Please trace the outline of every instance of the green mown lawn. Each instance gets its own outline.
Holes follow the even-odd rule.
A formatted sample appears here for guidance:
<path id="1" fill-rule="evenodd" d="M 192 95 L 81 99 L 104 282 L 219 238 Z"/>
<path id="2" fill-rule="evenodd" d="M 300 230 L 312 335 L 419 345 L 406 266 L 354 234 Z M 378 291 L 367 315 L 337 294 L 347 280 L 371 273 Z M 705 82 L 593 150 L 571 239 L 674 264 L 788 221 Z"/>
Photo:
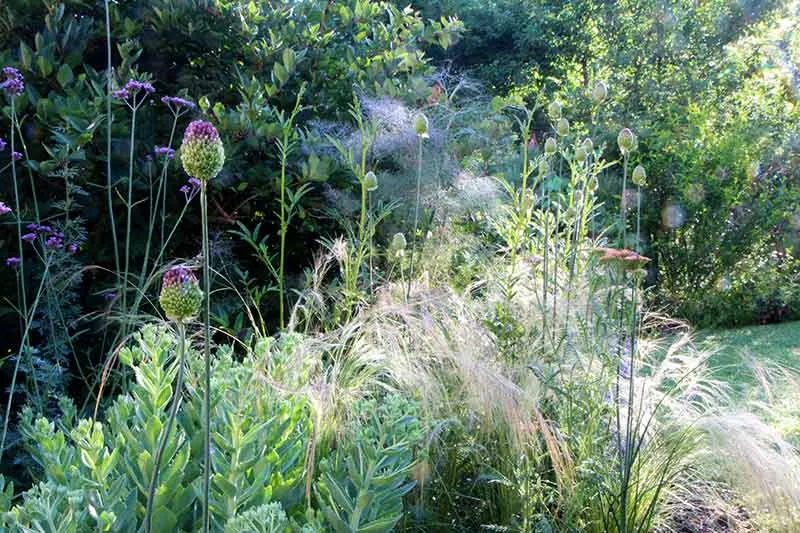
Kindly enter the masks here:
<path id="1" fill-rule="evenodd" d="M 800 321 L 779 324 L 720 330 L 702 330 L 697 333 L 697 344 L 706 349 L 717 350 L 710 360 L 711 366 L 715 368 L 718 377 L 727 381 L 733 386 L 741 387 L 754 381 L 749 366 L 751 362 L 762 366 L 786 368 L 800 373 Z"/>

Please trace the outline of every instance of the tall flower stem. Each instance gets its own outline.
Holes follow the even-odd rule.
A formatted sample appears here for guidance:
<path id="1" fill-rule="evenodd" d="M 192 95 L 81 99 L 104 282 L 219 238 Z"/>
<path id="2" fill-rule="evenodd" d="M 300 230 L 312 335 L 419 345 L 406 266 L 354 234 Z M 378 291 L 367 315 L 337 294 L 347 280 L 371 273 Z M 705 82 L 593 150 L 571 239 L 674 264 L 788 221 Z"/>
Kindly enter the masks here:
<path id="1" fill-rule="evenodd" d="M 145 533 L 151 533 L 151 522 L 156 490 L 158 486 L 159 472 L 162 457 L 168 441 L 178 410 L 182 397 L 183 379 L 185 359 L 185 326 L 181 321 L 176 324 L 178 336 L 178 373 L 171 406 L 166 428 L 162 435 L 155 455 L 144 525 L 144 529 Z"/>
<path id="2" fill-rule="evenodd" d="M 203 181 L 201 187 L 202 250 L 203 260 L 204 306 L 204 351 L 205 373 L 204 402 L 204 472 L 203 495 L 204 499 L 203 514 L 203 532 L 210 533 L 210 511 L 209 507 L 210 495 L 211 462 L 210 445 L 210 413 L 211 403 L 210 399 L 211 375 L 211 362 L 210 345 L 211 341 L 210 322 L 210 268 L 207 201 L 207 181 Z"/>
<path id="3" fill-rule="evenodd" d="M 110 225 L 114 252 L 115 268 L 115 274 L 118 275 L 120 271 L 120 265 L 119 248 L 117 236 L 113 202 L 113 196 L 112 189 L 113 183 L 111 166 L 112 152 L 112 115 L 111 111 L 112 89 L 112 58 L 111 45 L 110 12 L 109 0 L 105 0 L 106 51 L 107 57 L 106 86 L 106 165 L 107 181 L 106 185 Z"/>
<path id="4" fill-rule="evenodd" d="M 124 266 L 122 284 L 122 309 L 123 315 L 127 310 L 128 274 L 129 274 L 130 254 L 130 244 L 132 224 L 133 194 L 133 171 L 134 161 L 136 118 L 137 108 L 135 95 L 133 99 L 130 139 L 129 164 L 127 195 L 126 207 L 127 211 L 126 228 L 125 247 Z M 124 331 L 127 331 L 127 321 L 124 326 Z"/>
<path id="5" fill-rule="evenodd" d="M 418 164 L 416 196 L 414 222 L 412 237 L 412 243 L 409 268 L 408 270 L 409 274 L 407 282 L 406 296 L 406 300 L 410 299 L 411 285 L 411 281 L 413 277 L 413 273 L 415 253 L 419 220 L 419 209 L 421 198 L 422 161 L 423 151 L 423 137 L 418 134 Z"/>
<path id="6" fill-rule="evenodd" d="M 622 239 L 621 248 L 624 248 L 627 239 L 626 230 L 627 221 L 626 220 L 626 201 L 625 196 L 627 184 L 628 153 L 626 149 L 623 154 L 624 163 L 623 167 L 623 178 L 620 205 L 620 213 L 621 235 Z"/>

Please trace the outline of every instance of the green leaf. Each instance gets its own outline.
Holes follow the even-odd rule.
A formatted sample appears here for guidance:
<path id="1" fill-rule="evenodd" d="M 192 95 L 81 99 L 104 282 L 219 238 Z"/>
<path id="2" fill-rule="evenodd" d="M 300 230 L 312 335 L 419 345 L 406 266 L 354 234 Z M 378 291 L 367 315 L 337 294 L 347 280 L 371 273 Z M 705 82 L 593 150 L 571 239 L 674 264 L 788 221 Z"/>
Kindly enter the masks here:
<path id="1" fill-rule="evenodd" d="M 74 81 L 74 75 L 71 68 L 67 64 L 63 64 L 59 69 L 56 77 L 58 82 L 62 87 L 66 87 L 66 86 Z"/>

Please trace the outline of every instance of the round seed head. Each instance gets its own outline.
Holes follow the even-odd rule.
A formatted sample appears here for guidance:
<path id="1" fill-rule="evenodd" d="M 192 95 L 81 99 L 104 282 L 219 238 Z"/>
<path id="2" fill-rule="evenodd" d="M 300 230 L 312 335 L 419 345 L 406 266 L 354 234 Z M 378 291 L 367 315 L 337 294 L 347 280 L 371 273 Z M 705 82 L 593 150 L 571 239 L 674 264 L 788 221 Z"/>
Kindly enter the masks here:
<path id="1" fill-rule="evenodd" d="M 198 278 L 188 269 L 182 266 L 175 266 L 166 272 L 163 278 L 159 301 L 162 308 L 167 318 L 176 322 L 185 322 L 198 314 L 202 303 L 203 293 L 199 286 Z"/>

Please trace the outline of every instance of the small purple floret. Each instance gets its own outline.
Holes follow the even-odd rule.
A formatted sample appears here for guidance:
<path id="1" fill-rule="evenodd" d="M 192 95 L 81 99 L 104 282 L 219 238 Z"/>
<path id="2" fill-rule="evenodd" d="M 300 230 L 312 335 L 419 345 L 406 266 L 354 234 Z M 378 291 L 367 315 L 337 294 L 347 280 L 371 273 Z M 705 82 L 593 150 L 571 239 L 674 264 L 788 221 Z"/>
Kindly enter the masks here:
<path id="1" fill-rule="evenodd" d="M 161 98 L 161 102 L 171 107 L 174 106 L 178 108 L 184 107 L 190 109 L 196 109 L 197 105 L 188 100 L 179 97 L 165 96 Z"/>
<path id="2" fill-rule="evenodd" d="M 5 140 L 1 138 L 0 139 L 0 151 L 2 151 L 6 148 L 7 144 Z"/>
<path id="3" fill-rule="evenodd" d="M 6 266 L 10 267 L 14 267 L 20 265 L 21 261 L 19 257 L 8 257 L 5 262 Z"/>
<path id="4" fill-rule="evenodd" d="M 9 213 L 13 210 L 11 208 L 7 206 L 4 202 L 0 202 L 0 215 L 4 215 Z"/>
<path id="5" fill-rule="evenodd" d="M 171 148 L 167 147 L 159 146 L 155 146 L 155 154 L 158 156 L 164 156 L 168 159 L 174 159 L 175 154 L 175 150 Z"/>
<path id="6" fill-rule="evenodd" d="M 23 92 L 25 87 L 24 82 L 24 78 L 18 70 L 12 67 L 4 67 L 2 72 L 6 79 L 0 84 L 0 88 L 6 91 L 9 95 L 13 97 L 17 96 Z"/>
<path id="7" fill-rule="evenodd" d="M 18 161 L 22 159 L 23 158 L 23 154 L 15 151 L 11 153 L 11 156 L 14 161 Z"/>
<path id="8" fill-rule="evenodd" d="M 34 233 L 26 233 L 21 236 L 21 239 L 30 242 L 34 241 L 36 238 L 36 234 Z"/>

